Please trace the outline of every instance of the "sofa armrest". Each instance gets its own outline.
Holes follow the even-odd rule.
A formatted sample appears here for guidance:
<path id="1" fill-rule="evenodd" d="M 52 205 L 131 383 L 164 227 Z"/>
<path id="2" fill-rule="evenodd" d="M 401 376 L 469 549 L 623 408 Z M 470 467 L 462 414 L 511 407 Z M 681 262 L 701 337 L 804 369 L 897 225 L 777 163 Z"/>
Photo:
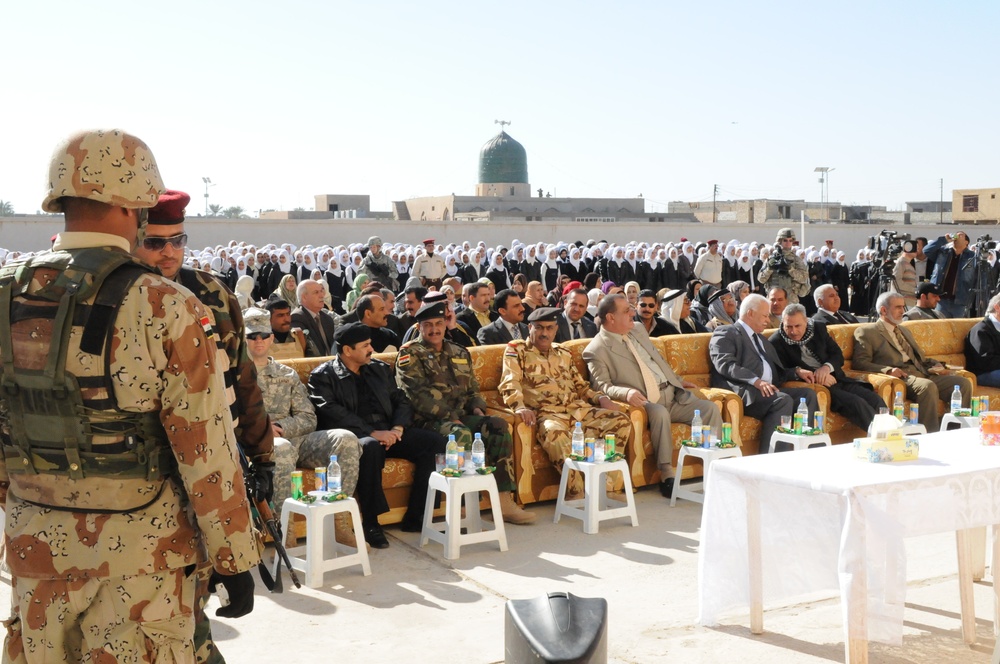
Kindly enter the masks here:
<path id="1" fill-rule="evenodd" d="M 512 454 L 515 474 L 517 501 L 522 504 L 530 503 L 536 500 L 531 491 L 533 481 L 534 469 L 532 461 L 532 448 L 535 443 L 535 428 L 527 425 L 512 410 L 504 408 L 487 407 L 485 414 L 503 419 L 512 430 Z"/>
<path id="2" fill-rule="evenodd" d="M 875 391 L 889 407 L 894 401 L 896 391 L 902 391 L 905 397 L 906 391 L 906 384 L 900 379 L 886 374 L 854 371 L 845 371 L 844 373 L 850 377 L 861 380 L 865 380 L 871 384 Z"/>

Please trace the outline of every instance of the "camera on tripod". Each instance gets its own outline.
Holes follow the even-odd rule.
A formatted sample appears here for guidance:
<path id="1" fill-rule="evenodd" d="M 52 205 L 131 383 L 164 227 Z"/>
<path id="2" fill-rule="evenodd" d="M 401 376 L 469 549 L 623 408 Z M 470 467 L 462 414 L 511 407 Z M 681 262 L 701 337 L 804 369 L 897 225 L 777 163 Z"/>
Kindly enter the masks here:
<path id="1" fill-rule="evenodd" d="M 915 253 L 917 249 L 917 244 L 909 234 L 901 234 L 895 231 L 883 230 L 879 235 L 869 237 L 868 249 L 876 251 L 874 263 L 884 263 L 896 260 L 902 253 Z"/>
<path id="2" fill-rule="evenodd" d="M 989 234 L 986 234 L 976 239 L 975 247 L 975 251 L 978 256 L 983 256 L 984 258 L 988 251 L 996 249 L 997 245 L 997 241 L 993 240 Z"/>

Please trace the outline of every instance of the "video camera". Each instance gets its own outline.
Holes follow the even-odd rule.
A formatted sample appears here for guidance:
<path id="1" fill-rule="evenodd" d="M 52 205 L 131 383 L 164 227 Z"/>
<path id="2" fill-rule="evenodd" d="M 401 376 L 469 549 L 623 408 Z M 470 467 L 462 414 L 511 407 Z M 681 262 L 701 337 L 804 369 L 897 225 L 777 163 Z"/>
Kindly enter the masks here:
<path id="1" fill-rule="evenodd" d="M 900 234 L 896 231 L 882 230 L 878 236 L 870 236 L 868 242 L 868 248 L 876 252 L 875 262 L 878 263 L 896 260 L 902 253 L 915 253 L 917 249 L 917 244 L 909 234 Z"/>
<path id="2" fill-rule="evenodd" d="M 784 254 L 781 242 L 776 242 L 768 260 L 767 266 L 775 273 L 778 274 L 788 275 L 790 270 L 791 264 Z"/>
<path id="3" fill-rule="evenodd" d="M 993 240 L 989 234 L 986 234 L 976 239 L 975 246 L 976 255 L 985 257 L 988 251 L 996 249 L 997 245 L 997 241 Z"/>

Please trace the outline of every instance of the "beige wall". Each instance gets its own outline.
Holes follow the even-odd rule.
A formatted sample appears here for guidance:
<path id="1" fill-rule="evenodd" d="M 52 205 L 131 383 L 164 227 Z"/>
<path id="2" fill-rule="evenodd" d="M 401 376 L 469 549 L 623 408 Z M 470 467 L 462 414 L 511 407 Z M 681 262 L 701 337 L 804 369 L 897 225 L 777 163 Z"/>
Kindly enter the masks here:
<path id="1" fill-rule="evenodd" d="M 956 223 L 997 223 L 1000 218 L 1000 189 L 973 189 L 971 190 L 953 190 L 952 216 Z M 978 212 L 963 212 L 964 197 L 968 195 L 978 195 Z"/>
<path id="2" fill-rule="evenodd" d="M 321 212 L 329 212 L 329 205 L 337 205 L 339 211 L 352 210 L 361 210 L 368 212 L 371 208 L 369 195 L 327 195 L 315 195 L 315 210 Z"/>
<path id="3" fill-rule="evenodd" d="M 477 183 L 475 191 L 475 196 L 480 197 L 493 196 L 515 198 L 531 198 L 531 193 L 530 184 L 524 183 Z"/>
<path id="4" fill-rule="evenodd" d="M 507 245 L 515 238 L 523 242 L 543 242 L 602 240 L 618 243 L 633 241 L 661 242 L 678 240 L 682 236 L 694 241 L 705 241 L 709 239 L 751 241 L 773 243 L 778 229 L 789 225 L 799 234 L 799 223 L 784 222 L 761 224 L 718 223 L 714 225 L 689 223 L 650 223 L 646 221 L 620 221 L 612 223 L 537 222 L 520 221 L 460 223 L 379 220 L 371 219 L 291 219 L 283 220 L 249 219 L 195 218 L 187 220 L 185 227 L 194 248 L 227 243 L 233 238 L 260 246 L 267 243 L 318 244 L 337 244 L 364 243 L 371 235 L 379 235 L 386 242 L 402 242 L 417 244 L 431 236 L 441 243 L 484 240 L 488 246 Z M 959 229 L 949 224 L 893 225 L 806 224 L 805 244 L 818 244 L 829 238 L 847 253 L 849 262 L 870 235 L 874 235 L 884 228 L 892 228 L 902 233 L 933 238 Z M 22 251 L 40 250 L 50 247 L 49 238 L 63 229 L 61 214 L 0 218 L 0 247 Z M 974 239 L 983 232 L 970 228 L 966 231 Z"/>

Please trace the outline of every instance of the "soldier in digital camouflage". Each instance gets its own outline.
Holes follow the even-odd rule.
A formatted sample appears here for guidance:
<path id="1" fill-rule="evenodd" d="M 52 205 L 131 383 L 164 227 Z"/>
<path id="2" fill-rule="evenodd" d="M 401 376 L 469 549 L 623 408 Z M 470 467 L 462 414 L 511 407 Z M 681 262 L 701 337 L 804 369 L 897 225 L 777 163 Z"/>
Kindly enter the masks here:
<path id="1" fill-rule="evenodd" d="M 223 279 L 207 271 L 184 266 L 182 261 L 188 238 L 184 225 L 186 210 L 191 198 L 187 193 L 168 189 L 162 193 L 156 205 L 150 208 L 144 238 L 135 246 L 134 255 L 162 275 L 187 287 L 212 314 L 214 339 L 218 348 L 219 364 L 223 371 L 227 397 L 238 443 L 253 463 L 254 471 L 264 475 L 264 486 L 271 486 L 273 433 L 258 385 L 254 364 L 249 359 L 243 331 L 243 319 L 238 300 Z M 197 662 L 209 664 L 220 664 L 225 661 L 214 644 L 209 621 L 203 609 L 209 598 L 211 566 L 206 564 L 199 568 L 197 619 L 195 639 Z"/>
<path id="2" fill-rule="evenodd" d="M 51 251 L 0 269 L 0 300 L 7 309 L 0 318 L 0 368 L 3 455 L 0 466 L 6 521 L 7 563 L 12 574 L 12 616 L 7 622 L 4 662 L 193 661 L 195 567 L 207 560 L 232 600 L 217 614 L 236 617 L 252 611 L 254 582 L 249 570 L 260 560 L 223 381 L 214 342 L 211 315 L 186 288 L 148 271 L 130 256 L 150 209 L 164 188 L 153 156 L 143 141 L 118 129 L 76 133 L 57 147 L 51 163 L 44 211 L 65 214 L 65 231 L 57 236 Z"/>
<path id="3" fill-rule="evenodd" d="M 274 494 L 275 516 L 279 518 L 284 501 L 291 496 L 291 474 L 297 466 L 312 468 L 327 467 L 331 453 L 337 455 L 342 474 L 342 491 L 349 496 L 353 495 L 357 486 L 361 448 L 358 437 L 346 429 L 317 430 L 317 416 L 305 386 L 294 369 L 273 360 L 268 354 L 274 339 L 270 324 L 270 313 L 264 309 L 250 308 L 243 315 L 250 356 L 257 370 L 257 379 L 275 435 L 273 458 L 275 463 Z M 358 546 L 348 513 L 338 513 L 335 517 L 336 540 L 351 547 Z"/>
<path id="4" fill-rule="evenodd" d="M 513 493 L 515 489 L 512 455 L 512 440 L 508 424 L 501 418 L 484 414 L 488 406 L 480 394 L 469 352 L 464 348 L 445 339 L 445 303 L 424 304 L 415 317 L 419 326 L 419 336 L 402 346 L 397 356 L 396 367 L 396 380 L 412 403 L 417 425 L 446 435 L 455 435 L 457 442 L 467 450 L 471 448 L 474 431 L 482 434 L 488 464 L 496 466 L 496 479 L 504 522 L 527 525 L 536 521 L 536 515 L 526 511 L 516 504 Z"/>
<path id="5" fill-rule="evenodd" d="M 615 435 L 615 451 L 623 453 L 631 432 L 630 418 L 608 396 L 593 389 L 576 368 L 571 352 L 555 342 L 561 308 L 538 308 L 529 317 L 529 339 L 509 341 L 503 357 L 503 368 L 499 390 L 504 403 L 516 413 L 526 425 L 536 428 L 538 442 L 561 472 L 563 461 L 571 453 L 571 435 L 576 422 L 581 422 L 586 438 Z M 568 491 L 574 497 L 583 493 L 583 477 L 574 471 L 571 475 Z"/>

